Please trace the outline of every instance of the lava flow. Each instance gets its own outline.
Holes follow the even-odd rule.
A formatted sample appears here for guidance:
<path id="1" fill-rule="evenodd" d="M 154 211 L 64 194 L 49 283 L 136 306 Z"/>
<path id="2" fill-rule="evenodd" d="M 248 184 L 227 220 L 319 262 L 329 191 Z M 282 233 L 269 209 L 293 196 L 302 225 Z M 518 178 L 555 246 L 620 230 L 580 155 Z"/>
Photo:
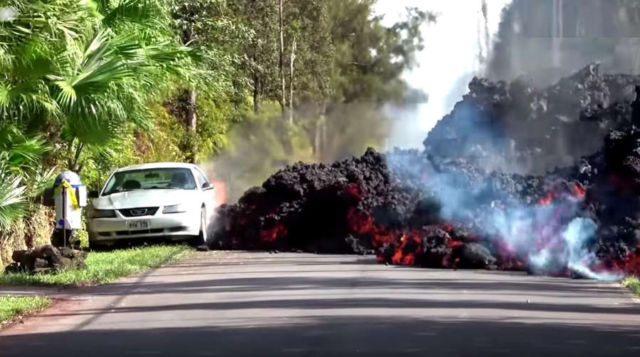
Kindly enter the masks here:
<path id="1" fill-rule="evenodd" d="M 274 173 L 261 187 L 251 188 L 236 204 L 220 206 L 210 247 L 229 249 L 298 250 L 312 252 L 375 254 L 381 263 L 429 267 L 525 270 L 532 273 L 614 280 L 624 275 L 640 273 L 640 242 L 636 232 L 640 232 L 640 173 L 640 114 L 632 109 L 639 106 L 623 95 L 640 83 L 640 76 L 602 75 L 596 65 L 589 67 L 543 91 L 520 82 L 506 83 L 474 79 L 470 85 L 471 92 L 438 124 L 425 141 L 425 150 L 396 150 L 383 154 L 370 149 L 362 156 L 349 158 L 330 164 L 294 164 Z M 548 138 L 600 148 L 581 157 L 583 149 L 567 149 L 562 160 L 573 154 L 574 165 L 552 165 L 558 156 Z M 532 121 L 537 121 L 538 132 L 522 137 Z M 526 170 L 545 166 L 547 173 L 533 173 Z M 575 120 L 557 120 L 573 116 Z M 584 137 L 572 137 L 580 131 Z"/>

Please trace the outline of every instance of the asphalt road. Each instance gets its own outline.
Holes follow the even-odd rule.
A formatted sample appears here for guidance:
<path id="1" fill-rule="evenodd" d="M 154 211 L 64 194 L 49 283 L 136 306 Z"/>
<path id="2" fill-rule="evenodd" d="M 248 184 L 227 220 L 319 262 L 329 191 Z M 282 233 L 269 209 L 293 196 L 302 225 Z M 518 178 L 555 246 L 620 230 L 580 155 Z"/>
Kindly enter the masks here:
<path id="1" fill-rule="evenodd" d="M 428 356 L 541 356 L 640 355 L 640 307 L 625 290 L 613 284 L 589 281 L 527 276 L 519 273 L 433 270 L 393 267 L 374 264 L 372 259 L 363 257 L 231 252 L 197 253 L 195 258 L 105 286 L 72 291 L 53 292 L 61 301 L 46 312 L 0 333 L 0 356 L 232 356 L 278 355 L 289 356 L 405 355 Z"/>

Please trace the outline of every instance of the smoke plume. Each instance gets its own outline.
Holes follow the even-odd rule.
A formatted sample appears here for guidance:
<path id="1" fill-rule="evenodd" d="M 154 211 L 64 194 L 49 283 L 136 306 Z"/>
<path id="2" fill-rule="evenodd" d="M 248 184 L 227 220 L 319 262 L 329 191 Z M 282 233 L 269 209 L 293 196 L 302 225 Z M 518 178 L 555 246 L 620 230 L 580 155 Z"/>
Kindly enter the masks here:
<path id="1" fill-rule="evenodd" d="M 637 35 L 640 31 L 640 2 L 636 0 L 548 0 L 542 1 L 514 0 L 511 6 L 505 11 L 500 27 L 498 38 L 488 70 L 488 79 L 511 80 L 522 75 L 530 78 L 539 86 L 546 86 L 590 63 L 599 62 L 605 72 L 636 74 L 640 73 L 640 40 Z"/>

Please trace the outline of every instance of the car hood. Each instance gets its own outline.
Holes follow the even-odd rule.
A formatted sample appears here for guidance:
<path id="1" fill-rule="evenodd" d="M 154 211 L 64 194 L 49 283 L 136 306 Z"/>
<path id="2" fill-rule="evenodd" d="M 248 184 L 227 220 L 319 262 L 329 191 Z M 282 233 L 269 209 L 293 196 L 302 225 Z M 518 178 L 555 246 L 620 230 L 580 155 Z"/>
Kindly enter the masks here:
<path id="1" fill-rule="evenodd" d="M 143 207 L 157 207 L 169 205 L 194 203 L 198 198 L 199 191 L 195 190 L 181 190 L 173 189 L 167 190 L 154 189 L 150 190 L 139 190 L 116 193 L 98 198 L 93 200 L 93 206 L 98 209 L 119 209 Z"/>

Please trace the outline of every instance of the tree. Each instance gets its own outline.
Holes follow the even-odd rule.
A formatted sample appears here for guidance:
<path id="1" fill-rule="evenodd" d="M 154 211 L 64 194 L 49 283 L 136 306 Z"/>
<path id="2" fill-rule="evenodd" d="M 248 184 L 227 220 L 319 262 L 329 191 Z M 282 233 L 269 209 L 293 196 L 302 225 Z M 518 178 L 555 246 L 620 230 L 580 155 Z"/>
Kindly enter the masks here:
<path id="1" fill-rule="evenodd" d="M 154 157 L 162 159 L 162 141 L 170 141 L 171 159 L 196 161 L 220 149 L 228 141 L 226 133 L 230 124 L 239 120 L 252 103 L 254 113 L 269 112 L 278 104 L 293 125 L 272 126 L 281 132 L 273 138 L 308 133 L 308 143 L 326 141 L 327 124 L 340 130 L 336 120 L 347 120 L 354 111 L 344 105 L 368 101 L 376 105 L 402 97 L 406 88 L 399 75 L 412 64 L 412 56 L 421 46 L 419 27 L 429 16 L 413 9 L 406 20 L 389 28 L 382 26 L 380 19 L 372 16 L 372 0 L 86 0 L 4 0 L 0 13 L 0 128 L 12 127 L 27 138 L 42 138 L 54 148 L 49 154 L 39 154 L 49 167 L 59 164 L 78 170 L 88 168 L 84 176 L 96 183 L 111 167 Z M 27 172 L 14 172 L 3 178 L 4 192 L 10 192 L 17 182 L 26 183 Z M 305 147 L 297 137 L 281 142 L 283 147 Z M 9 158 L 9 149 L 0 147 L 0 153 Z"/>
<path id="2" fill-rule="evenodd" d="M 243 36 L 240 26 L 235 24 L 227 5 L 227 1 L 221 0 L 172 0 L 171 10 L 174 30 L 178 33 L 181 43 L 191 50 L 191 66 L 196 70 L 178 82 L 177 94 L 167 102 L 171 114 L 184 123 L 192 134 L 183 145 L 185 150 L 190 153 L 188 160 L 195 161 L 199 150 L 198 137 L 198 122 L 211 121 L 211 118 L 202 117 L 198 119 L 205 111 L 201 110 L 202 105 L 198 101 L 228 100 L 238 104 L 243 103 L 244 82 L 237 74 L 233 64 L 240 62 L 240 56 L 237 50 Z"/>
<path id="3" fill-rule="evenodd" d="M 382 17 L 371 17 L 373 1 L 339 0 L 330 0 L 331 33 L 336 47 L 336 53 L 331 87 L 333 88 L 332 100 L 339 102 L 370 101 L 380 103 L 391 100 L 401 100 L 407 88 L 400 75 L 415 64 L 415 53 L 423 49 L 423 41 L 420 28 L 426 22 L 435 20 L 434 15 L 414 8 L 408 8 L 406 20 L 399 22 L 388 28 L 382 25 Z"/>
<path id="4" fill-rule="evenodd" d="M 14 20 L 3 23 L 0 39 L 6 60 L 0 92 L 0 112 L 6 121 L 15 116 L 23 119 L 21 124 L 45 132 L 57 126 L 61 137 L 73 153 L 69 159 L 71 169 L 80 170 L 79 158 L 86 145 L 103 145 L 126 128 L 128 123 L 143 127 L 148 125 L 150 117 L 146 106 L 148 98 L 160 90 L 155 77 L 161 71 L 170 72 L 182 50 L 166 43 L 168 33 L 149 20 L 163 11 L 162 1 L 124 0 L 118 2 L 102 1 L 97 3 L 61 0 L 57 1 L 10 2 L 16 13 Z M 137 36 L 131 35 L 132 28 L 137 29 Z"/>
<path id="5" fill-rule="evenodd" d="M 238 39 L 239 41 L 238 51 L 240 59 L 238 65 L 243 77 L 248 79 L 252 95 L 253 107 L 255 113 L 260 111 L 263 98 L 280 102 L 282 97 L 282 89 L 278 70 L 279 66 L 278 58 L 275 54 L 279 53 L 278 46 L 278 6 L 273 1 L 255 0 L 236 0 L 228 2 L 228 6 L 235 23 L 240 25 L 244 31 L 244 37 Z"/>
<path id="6" fill-rule="evenodd" d="M 283 0 L 279 0 L 279 59 L 279 74 L 281 85 L 281 95 L 280 102 L 282 113 L 283 119 L 285 115 L 286 101 L 286 83 L 284 69 L 285 64 L 284 61 L 285 54 L 284 41 L 284 15 Z"/>
<path id="7" fill-rule="evenodd" d="M 328 4 L 325 0 L 319 2 L 299 0 L 289 0 L 286 15 L 287 22 L 286 37 L 290 41 L 289 50 L 295 56 L 291 56 L 288 65 L 291 69 L 295 62 L 295 76 L 290 76 L 290 86 L 296 85 L 296 99 L 291 94 L 288 102 L 291 112 L 295 106 L 305 106 L 304 111 L 319 115 L 323 113 L 321 109 L 329 96 L 331 90 L 329 81 L 331 74 L 334 58 L 334 42 L 331 36 Z"/>
<path id="8" fill-rule="evenodd" d="M 289 114 L 289 124 L 293 124 L 294 109 L 293 105 L 294 101 L 294 65 L 296 57 L 296 51 L 297 45 L 296 40 L 294 37 L 291 50 L 290 63 L 290 79 Z"/>

